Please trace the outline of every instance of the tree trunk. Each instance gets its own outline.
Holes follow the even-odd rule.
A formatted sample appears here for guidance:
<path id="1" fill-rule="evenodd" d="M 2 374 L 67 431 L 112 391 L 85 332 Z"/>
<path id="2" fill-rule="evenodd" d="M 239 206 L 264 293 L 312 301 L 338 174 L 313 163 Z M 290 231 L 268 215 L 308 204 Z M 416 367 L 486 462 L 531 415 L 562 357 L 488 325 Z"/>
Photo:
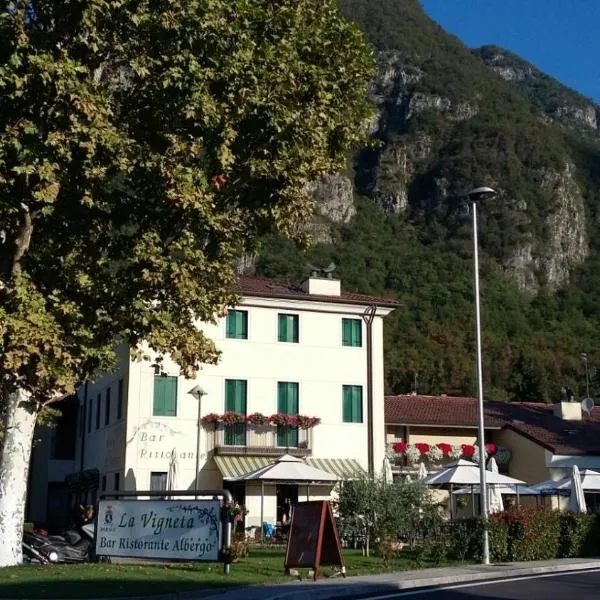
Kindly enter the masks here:
<path id="1" fill-rule="evenodd" d="M 21 390 L 7 397 L 4 436 L 0 460 L 0 567 L 22 564 L 22 541 L 29 468 L 32 444 L 37 412 L 31 404 L 28 392 Z"/>

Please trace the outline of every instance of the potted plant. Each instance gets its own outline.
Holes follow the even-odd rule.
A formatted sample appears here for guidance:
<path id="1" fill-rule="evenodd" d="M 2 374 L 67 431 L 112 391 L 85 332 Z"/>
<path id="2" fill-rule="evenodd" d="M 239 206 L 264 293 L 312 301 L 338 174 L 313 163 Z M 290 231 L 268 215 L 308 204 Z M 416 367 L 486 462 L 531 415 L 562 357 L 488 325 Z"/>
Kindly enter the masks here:
<path id="1" fill-rule="evenodd" d="M 201 418 L 201 422 L 203 426 L 207 426 L 212 424 L 216 424 L 220 420 L 220 416 L 218 414 L 214 413 L 210 413 Z"/>
<path id="2" fill-rule="evenodd" d="M 302 429 L 309 429 L 314 427 L 319 424 L 320 424 L 321 420 L 316 417 L 311 417 L 303 415 L 297 415 L 296 420 L 298 426 Z"/>
<path id="3" fill-rule="evenodd" d="M 290 415 L 282 413 L 277 413 L 270 416 L 270 422 L 275 425 L 285 427 L 291 427 L 297 425 L 297 419 L 295 415 Z"/>
<path id="4" fill-rule="evenodd" d="M 223 510 L 225 514 L 230 521 L 241 521 L 248 512 L 244 505 L 240 505 L 239 503 L 235 502 L 228 502 L 224 504 Z"/>
<path id="5" fill-rule="evenodd" d="M 246 421 L 252 425 L 257 426 L 263 426 L 268 425 L 270 421 L 269 417 L 257 412 L 247 416 Z"/>
<path id="6" fill-rule="evenodd" d="M 245 422 L 245 415 L 240 414 L 235 412 L 229 411 L 220 416 L 220 420 L 226 425 L 233 425 L 243 423 Z"/>
<path id="7" fill-rule="evenodd" d="M 237 562 L 238 558 L 238 554 L 236 550 L 232 545 L 220 551 L 220 562 L 231 563 Z"/>

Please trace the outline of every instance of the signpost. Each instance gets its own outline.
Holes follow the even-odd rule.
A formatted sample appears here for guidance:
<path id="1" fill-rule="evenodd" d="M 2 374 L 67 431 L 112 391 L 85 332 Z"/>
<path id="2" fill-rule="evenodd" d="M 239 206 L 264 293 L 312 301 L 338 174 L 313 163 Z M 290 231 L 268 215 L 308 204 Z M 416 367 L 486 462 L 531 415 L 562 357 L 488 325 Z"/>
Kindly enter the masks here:
<path id="1" fill-rule="evenodd" d="M 96 551 L 97 555 L 204 561 L 218 561 L 221 547 L 221 504 L 219 500 L 181 500 L 177 501 L 155 500 L 100 500 L 98 510 L 98 519 L 96 541 Z"/>
<path id="2" fill-rule="evenodd" d="M 345 565 L 342 553 L 340 541 L 330 503 L 326 501 L 311 501 L 299 503 L 294 507 L 287 546 L 284 566 L 287 572 L 292 567 L 298 568 L 307 567 L 312 568 L 314 573 L 313 578 L 317 580 L 320 566 L 330 565 L 341 567 L 341 573 L 345 578 Z"/>

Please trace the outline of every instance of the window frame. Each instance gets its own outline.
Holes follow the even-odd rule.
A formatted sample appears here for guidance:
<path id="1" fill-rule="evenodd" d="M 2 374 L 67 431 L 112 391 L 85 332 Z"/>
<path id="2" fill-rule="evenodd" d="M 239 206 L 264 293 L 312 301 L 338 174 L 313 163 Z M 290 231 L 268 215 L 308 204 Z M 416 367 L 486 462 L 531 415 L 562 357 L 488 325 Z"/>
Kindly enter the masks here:
<path id="1" fill-rule="evenodd" d="M 299 343 L 300 318 L 298 314 L 290 313 L 278 313 L 278 327 L 277 338 L 278 342 L 287 343 Z M 293 329 L 291 337 L 288 332 L 288 320 L 291 320 L 293 324 Z M 282 329 L 282 323 L 286 324 Z"/>
<path id="2" fill-rule="evenodd" d="M 342 317 L 342 346 L 359 348 L 363 347 L 362 323 L 361 319 Z"/>
<path id="3" fill-rule="evenodd" d="M 247 415 L 248 399 L 248 383 L 246 379 L 225 379 L 224 406 L 226 412 L 235 412 L 239 414 Z M 237 423 L 233 425 L 225 425 L 223 441 L 225 446 L 247 446 L 247 428 L 245 423 Z M 238 403 L 243 403 L 243 406 L 237 407 Z"/>
<path id="4" fill-rule="evenodd" d="M 300 389 L 299 382 L 277 381 L 277 412 L 282 414 L 291 415 L 299 415 L 299 393 Z M 288 448 L 297 448 L 299 444 L 298 426 L 284 427 L 278 424 L 276 434 L 277 447 Z M 290 409 L 290 401 L 296 405 Z M 284 401 L 286 406 L 283 406 Z M 293 391 L 290 395 L 291 389 Z"/>
<path id="5" fill-rule="evenodd" d="M 248 340 L 248 326 L 249 316 L 247 310 L 231 309 L 227 312 L 225 323 L 225 333 L 226 339 L 235 339 Z M 235 315 L 236 321 L 232 328 L 230 321 Z M 241 321 L 241 333 L 237 331 L 239 326 Z M 236 317 L 241 317 L 239 322 Z"/>
<path id="6" fill-rule="evenodd" d="M 344 384 L 342 388 L 342 423 L 353 424 L 364 424 L 364 402 L 363 385 L 348 385 Z M 361 397 L 355 399 L 354 395 L 357 391 Z M 349 414 L 348 411 L 348 401 L 349 403 Z M 346 396 L 349 392 L 350 397 Z M 354 414 L 359 411 L 358 415 Z"/>
<path id="7" fill-rule="evenodd" d="M 156 375 L 155 373 L 153 381 L 153 393 L 152 416 L 156 417 L 169 418 L 177 417 L 178 409 L 179 379 L 177 375 Z M 161 407 L 159 403 L 161 400 L 157 396 L 161 390 L 157 390 L 157 381 L 163 381 L 165 384 L 168 383 L 174 384 L 174 396 L 168 400 L 172 403 L 170 408 L 166 408 L 166 399 L 162 398 L 163 406 Z"/>

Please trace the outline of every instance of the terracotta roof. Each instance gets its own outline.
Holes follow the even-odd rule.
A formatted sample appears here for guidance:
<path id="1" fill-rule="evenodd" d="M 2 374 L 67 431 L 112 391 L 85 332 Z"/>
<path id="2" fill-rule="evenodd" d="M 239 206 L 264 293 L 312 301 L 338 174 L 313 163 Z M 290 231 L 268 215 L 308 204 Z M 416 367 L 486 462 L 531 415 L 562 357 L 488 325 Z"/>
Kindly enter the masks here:
<path id="1" fill-rule="evenodd" d="M 553 414 L 553 405 L 541 403 L 523 403 L 485 402 L 484 409 L 486 429 L 506 427 L 518 432 L 555 453 L 565 455 L 600 455 L 600 407 L 595 407 L 589 416 L 584 413 L 582 421 L 566 421 Z M 385 422 L 389 424 L 459 427 L 477 427 L 477 399 L 470 397 L 427 396 L 419 395 L 402 395 L 400 396 L 386 396 L 385 401 Z"/>
<path id="2" fill-rule="evenodd" d="M 302 289 L 301 284 L 267 277 L 245 276 L 240 276 L 238 290 L 240 294 L 249 296 L 268 297 L 288 299 L 297 299 L 351 304 L 370 305 L 374 304 L 392 308 L 398 306 L 398 302 L 391 299 L 351 292 L 342 292 L 341 296 L 310 294 Z"/>

